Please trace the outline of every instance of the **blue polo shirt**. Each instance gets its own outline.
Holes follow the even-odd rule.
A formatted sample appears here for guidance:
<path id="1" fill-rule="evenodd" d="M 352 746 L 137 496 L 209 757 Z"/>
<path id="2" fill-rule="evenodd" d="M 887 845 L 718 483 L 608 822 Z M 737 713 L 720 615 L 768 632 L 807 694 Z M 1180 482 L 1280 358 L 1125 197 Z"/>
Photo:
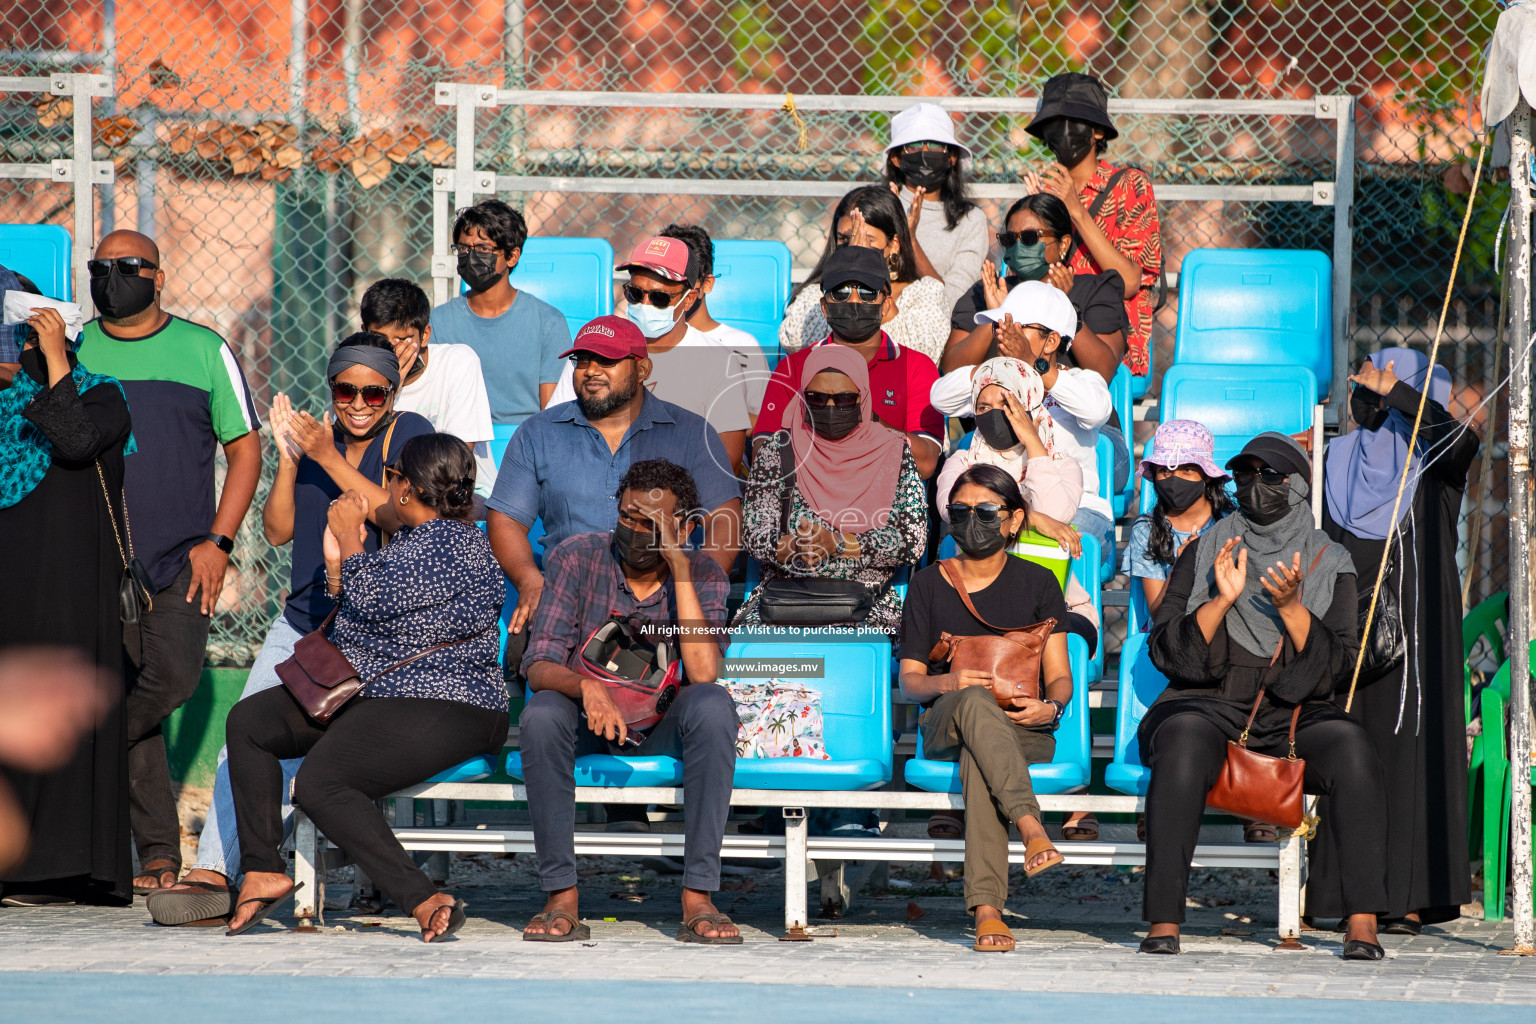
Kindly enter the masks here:
<path id="1" fill-rule="evenodd" d="M 616 453 L 611 451 L 603 435 L 587 421 L 576 400 L 555 405 L 529 418 L 518 429 L 508 445 L 488 506 L 530 527 L 541 518 L 546 532 L 542 544 L 547 552 L 575 534 L 611 531 L 617 522 L 617 487 L 633 462 L 664 458 L 690 471 L 706 512 L 742 495 L 720 437 L 704 418 L 645 392 L 640 414 L 628 429 Z"/>

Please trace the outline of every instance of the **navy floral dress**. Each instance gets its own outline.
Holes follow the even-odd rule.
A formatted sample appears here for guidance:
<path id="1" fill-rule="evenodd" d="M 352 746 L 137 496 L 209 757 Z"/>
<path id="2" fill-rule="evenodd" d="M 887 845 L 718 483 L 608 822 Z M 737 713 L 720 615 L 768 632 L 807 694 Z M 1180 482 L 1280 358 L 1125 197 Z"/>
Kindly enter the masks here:
<path id="1" fill-rule="evenodd" d="M 365 679 L 372 679 L 388 667 L 436 645 L 464 640 L 371 681 L 361 693 L 364 698 L 404 697 L 452 700 L 499 712 L 509 711 L 499 658 L 500 641 L 499 618 L 505 594 L 505 580 L 484 533 L 470 523 L 437 518 L 397 534 L 391 543 L 375 552 L 352 554 L 342 565 L 343 593 L 330 638 Z"/>

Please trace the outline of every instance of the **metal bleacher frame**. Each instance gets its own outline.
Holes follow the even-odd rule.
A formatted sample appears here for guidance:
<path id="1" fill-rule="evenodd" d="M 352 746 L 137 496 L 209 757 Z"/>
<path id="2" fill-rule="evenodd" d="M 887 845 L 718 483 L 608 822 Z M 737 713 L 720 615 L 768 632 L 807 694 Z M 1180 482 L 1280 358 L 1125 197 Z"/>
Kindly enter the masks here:
<path id="1" fill-rule="evenodd" d="M 93 159 L 93 101 L 113 95 L 112 79 L 105 75 L 78 73 L 56 73 L 37 77 L 0 76 L 0 93 L 41 93 L 56 97 L 71 97 L 74 101 L 71 117 L 71 149 L 69 157 L 31 163 L 0 163 L 0 179 L 45 181 L 71 184 L 73 188 L 73 213 L 71 267 L 74 301 L 82 305 L 86 320 L 94 316 L 86 264 L 91 257 L 95 243 L 95 203 L 92 191 L 95 186 L 111 187 L 115 179 L 113 161 Z"/>

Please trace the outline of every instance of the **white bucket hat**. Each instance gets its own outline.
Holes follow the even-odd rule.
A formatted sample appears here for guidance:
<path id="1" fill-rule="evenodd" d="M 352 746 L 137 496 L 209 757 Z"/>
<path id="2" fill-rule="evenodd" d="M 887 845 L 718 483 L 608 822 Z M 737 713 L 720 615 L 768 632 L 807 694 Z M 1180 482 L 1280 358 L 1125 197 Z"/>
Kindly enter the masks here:
<path id="1" fill-rule="evenodd" d="M 1000 307 L 979 312 L 974 315 L 974 322 L 978 325 L 1002 322 L 1005 315 L 1011 315 L 1014 322 L 1021 325 L 1038 324 L 1058 333 L 1065 343 L 1074 336 L 1077 328 L 1077 313 L 1068 296 L 1055 286 L 1043 281 L 1028 281 L 1019 284 L 1009 291 Z"/>
<path id="2" fill-rule="evenodd" d="M 891 128 L 892 138 L 885 151 L 887 153 L 911 143 L 926 141 L 938 142 L 959 147 L 962 159 L 969 160 L 972 152 L 956 139 L 953 120 L 949 113 L 936 104 L 919 102 L 892 117 Z"/>

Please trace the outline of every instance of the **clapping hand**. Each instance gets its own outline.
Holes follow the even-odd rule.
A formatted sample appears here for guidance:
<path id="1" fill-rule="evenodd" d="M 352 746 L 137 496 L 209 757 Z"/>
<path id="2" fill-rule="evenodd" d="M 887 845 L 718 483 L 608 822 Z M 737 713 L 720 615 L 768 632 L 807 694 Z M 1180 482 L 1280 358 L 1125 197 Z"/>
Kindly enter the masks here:
<path id="1" fill-rule="evenodd" d="M 996 264 L 989 258 L 983 262 L 981 280 L 986 308 L 995 309 L 1001 306 L 1007 294 L 1007 290 Z"/>
<path id="2" fill-rule="evenodd" d="M 289 463 L 295 462 L 305 453 L 291 432 L 295 416 L 291 401 L 285 393 L 274 394 L 269 416 L 274 443 L 280 462 Z"/>
<path id="3" fill-rule="evenodd" d="M 855 207 L 849 215 L 851 223 L 849 245 L 878 249 L 882 248 L 875 239 L 873 231 L 866 222 L 862 211 Z"/>
<path id="4" fill-rule="evenodd" d="M 1014 358 L 1032 364 L 1037 355 L 1031 349 L 1028 336 L 1022 325 L 1015 322 L 1011 314 L 1005 314 L 1002 321 L 996 323 L 996 335 L 999 354 L 1010 358 Z"/>
<path id="5" fill-rule="evenodd" d="M 1283 610 L 1292 605 L 1298 598 L 1304 575 L 1301 570 L 1301 553 L 1295 552 L 1292 564 L 1288 569 L 1284 562 L 1277 562 L 1275 566 L 1268 568 L 1260 580 L 1278 610 Z"/>
<path id="6" fill-rule="evenodd" d="M 287 420 L 286 431 L 287 435 L 303 454 L 318 462 L 322 460 L 326 455 L 335 453 L 331 416 L 329 412 L 324 413 L 323 421 L 318 421 L 307 411 L 293 411 Z"/>
<path id="7" fill-rule="evenodd" d="M 1081 210 L 1081 201 L 1079 191 L 1072 179 L 1070 172 L 1063 166 L 1056 162 L 1045 166 L 1035 178 L 1039 192 L 1057 196 L 1067 206 L 1069 214 L 1079 214 Z"/>
<path id="8" fill-rule="evenodd" d="M 1070 292 L 1075 279 L 1075 272 L 1063 263 L 1059 262 L 1049 266 L 1045 280 L 1064 293 Z"/>
<path id="9" fill-rule="evenodd" d="M 1216 554 L 1214 561 L 1215 577 L 1220 597 L 1228 606 L 1235 605 L 1242 596 L 1247 580 L 1247 552 L 1245 548 L 1238 550 L 1234 560 L 1233 551 L 1241 542 L 1241 536 L 1227 540 Z"/>
<path id="10" fill-rule="evenodd" d="M 328 528 L 339 542 L 342 538 L 355 537 L 359 546 L 365 543 L 367 514 L 369 510 L 367 501 L 357 490 L 349 490 L 332 502 L 327 513 Z"/>

